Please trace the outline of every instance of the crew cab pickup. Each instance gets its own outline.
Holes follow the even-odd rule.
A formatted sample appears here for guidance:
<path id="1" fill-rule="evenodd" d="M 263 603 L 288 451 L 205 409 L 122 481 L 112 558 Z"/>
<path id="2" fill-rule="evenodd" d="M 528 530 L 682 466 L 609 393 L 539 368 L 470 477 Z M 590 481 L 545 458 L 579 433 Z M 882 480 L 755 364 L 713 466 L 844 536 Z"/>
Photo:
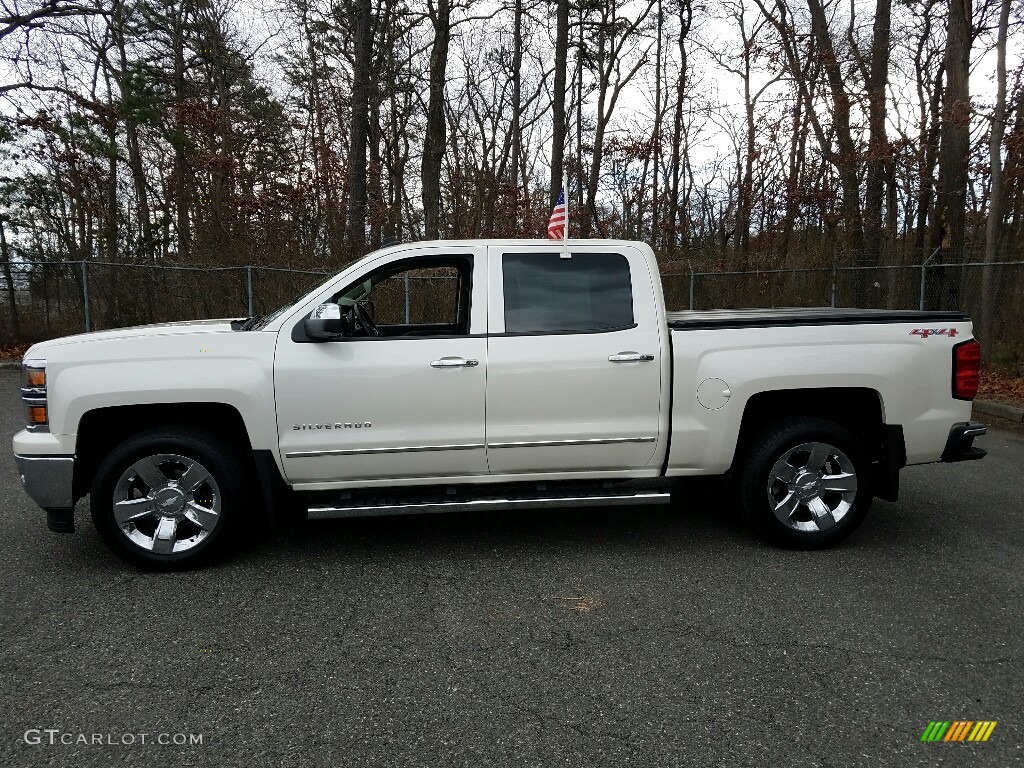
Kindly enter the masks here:
<path id="1" fill-rule="evenodd" d="M 972 443 L 987 428 L 971 420 L 971 401 L 978 387 L 980 348 L 963 313 L 812 308 L 667 312 L 654 253 L 643 243 L 601 240 L 420 241 L 384 248 L 353 264 L 298 300 L 262 317 L 152 325 L 84 334 L 38 343 L 25 354 L 23 390 L 29 425 L 12 440 L 22 484 L 56 531 L 74 531 L 74 504 L 88 493 L 95 526 L 116 553 L 137 564 L 171 568 L 207 559 L 245 530 L 259 530 L 296 509 L 310 519 L 381 514 L 580 505 L 636 505 L 669 502 L 671 484 L 629 481 L 724 474 L 735 504 L 764 537 L 782 546 L 812 548 L 835 544 L 856 529 L 875 496 L 895 500 L 904 465 L 979 459 L 986 453 Z"/>

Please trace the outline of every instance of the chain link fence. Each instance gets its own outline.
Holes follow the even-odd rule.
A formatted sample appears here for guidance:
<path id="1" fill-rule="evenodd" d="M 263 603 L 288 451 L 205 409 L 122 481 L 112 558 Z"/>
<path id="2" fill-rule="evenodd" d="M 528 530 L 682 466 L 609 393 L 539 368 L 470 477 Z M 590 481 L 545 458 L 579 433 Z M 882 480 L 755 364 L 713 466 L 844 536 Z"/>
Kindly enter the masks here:
<path id="1" fill-rule="evenodd" d="M 332 273 L 328 271 L 249 266 L 239 267 L 190 267 L 98 262 L 21 262 L 0 264 L 0 343 L 26 343 L 73 333 L 144 324 L 217 317 L 237 318 L 267 313 L 309 291 Z"/>
<path id="2" fill-rule="evenodd" d="M 867 307 L 889 309 L 962 310 L 976 320 L 980 317 L 985 271 L 990 270 L 990 299 L 993 310 L 993 339 L 987 343 L 994 349 L 1005 347 L 1017 354 L 1024 353 L 1024 261 L 1004 261 L 986 264 L 979 262 L 892 266 L 775 269 L 755 271 L 691 272 L 662 274 L 666 303 L 670 310 L 775 307 L 786 306 L 809 307 Z"/>
<path id="3" fill-rule="evenodd" d="M 94 262 L 0 262 L 0 344 L 26 343 L 84 331 L 170 321 L 265 314 L 307 292 L 331 274 L 327 271 L 255 266 L 229 267 L 194 267 Z M 792 306 L 864 306 L 895 309 L 960 309 L 977 318 L 981 309 L 984 272 L 989 269 L 994 343 L 1024 352 L 1024 261 L 1002 261 L 990 265 L 975 261 L 961 264 L 933 264 L 875 267 L 792 268 L 745 271 L 703 271 L 669 272 L 662 275 L 667 306 L 670 310 Z M 448 275 L 395 280 L 392 314 L 419 316 L 432 303 L 426 295 L 451 280 Z"/>

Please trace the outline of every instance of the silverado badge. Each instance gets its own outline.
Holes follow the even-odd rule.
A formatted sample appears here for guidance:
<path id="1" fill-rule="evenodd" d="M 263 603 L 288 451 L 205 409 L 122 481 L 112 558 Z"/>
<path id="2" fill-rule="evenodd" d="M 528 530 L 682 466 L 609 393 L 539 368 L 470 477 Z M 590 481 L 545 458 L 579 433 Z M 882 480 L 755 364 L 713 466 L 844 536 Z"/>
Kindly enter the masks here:
<path id="1" fill-rule="evenodd" d="M 295 430 L 352 429 L 371 428 L 372 424 L 368 421 L 362 422 L 348 422 L 342 423 L 338 422 L 332 423 L 317 423 L 295 424 L 291 427 Z"/>

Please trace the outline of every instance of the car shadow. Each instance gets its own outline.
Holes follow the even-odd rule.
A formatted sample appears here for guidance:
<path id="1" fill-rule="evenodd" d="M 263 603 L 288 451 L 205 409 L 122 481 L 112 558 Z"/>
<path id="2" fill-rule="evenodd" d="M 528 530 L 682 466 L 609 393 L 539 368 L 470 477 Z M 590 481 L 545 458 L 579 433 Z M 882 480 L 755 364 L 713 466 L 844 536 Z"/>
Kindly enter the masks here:
<path id="1" fill-rule="evenodd" d="M 331 552 L 384 551 L 393 554 L 426 550 L 512 552 L 522 555 L 562 547 L 574 549 L 613 547 L 641 547 L 649 549 L 762 547 L 728 499 L 721 480 L 704 478 L 671 483 L 672 503 L 661 505 L 557 508 L 533 510 L 497 510 L 287 522 L 265 540 L 253 542 L 236 555 L 235 562 L 262 559 L 271 555 L 331 559 Z"/>

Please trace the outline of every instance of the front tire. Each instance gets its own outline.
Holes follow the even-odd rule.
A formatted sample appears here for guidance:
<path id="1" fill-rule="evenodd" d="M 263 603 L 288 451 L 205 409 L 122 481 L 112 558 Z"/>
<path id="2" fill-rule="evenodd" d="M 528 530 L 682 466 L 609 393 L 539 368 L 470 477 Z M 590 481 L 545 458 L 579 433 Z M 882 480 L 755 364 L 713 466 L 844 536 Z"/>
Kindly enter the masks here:
<path id="1" fill-rule="evenodd" d="M 231 538 L 239 517 L 246 508 L 246 470 L 235 447 L 215 435 L 196 429 L 159 428 L 134 435 L 112 451 L 98 467 L 91 491 L 91 512 L 96 529 L 109 546 L 122 558 L 141 567 L 169 570 L 191 567 L 205 563 L 222 553 Z"/>
<path id="2" fill-rule="evenodd" d="M 847 429 L 829 421 L 806 417 L 791 421 L 779 421 L 762 428 L 748 444 L 737 473 L 739 503 L 752 525 L 764 538 L 780 546 L 797 549 L 814 549 L 834 545 L 849 536 L 863 520 L 873 499 L 871 462 L 861 441 Z"/>

